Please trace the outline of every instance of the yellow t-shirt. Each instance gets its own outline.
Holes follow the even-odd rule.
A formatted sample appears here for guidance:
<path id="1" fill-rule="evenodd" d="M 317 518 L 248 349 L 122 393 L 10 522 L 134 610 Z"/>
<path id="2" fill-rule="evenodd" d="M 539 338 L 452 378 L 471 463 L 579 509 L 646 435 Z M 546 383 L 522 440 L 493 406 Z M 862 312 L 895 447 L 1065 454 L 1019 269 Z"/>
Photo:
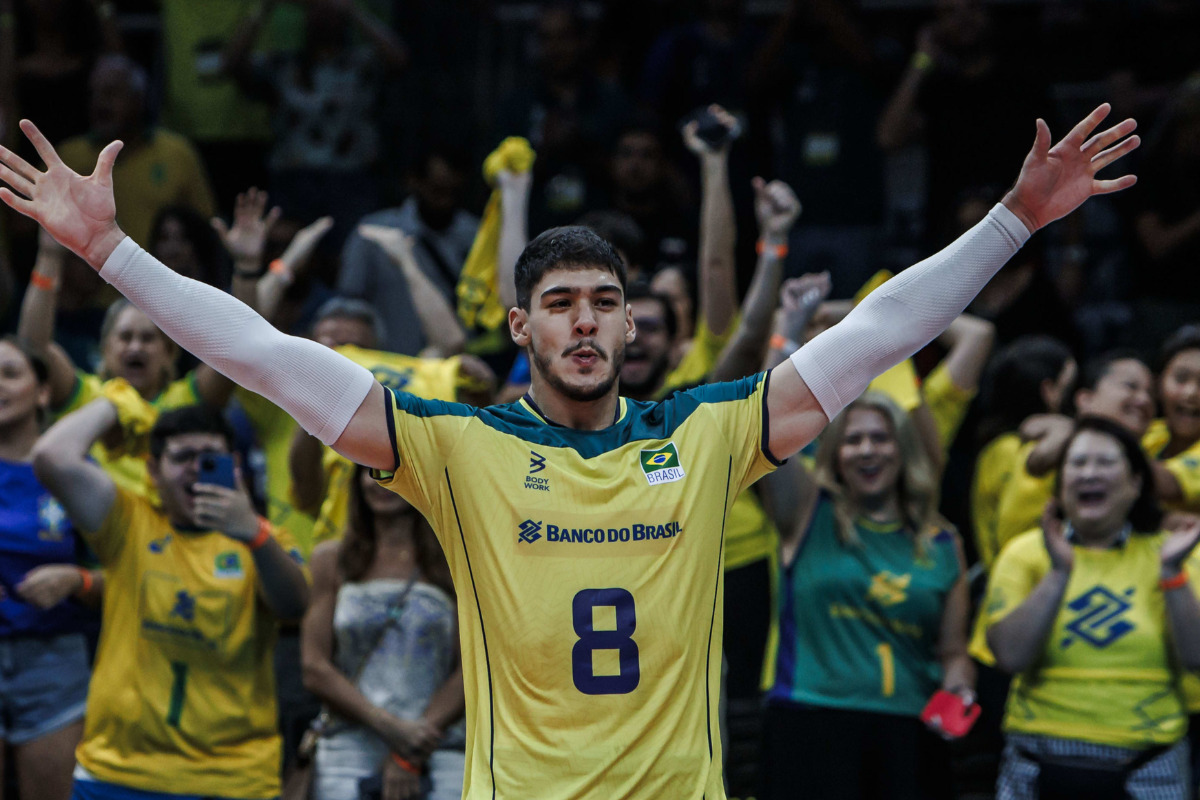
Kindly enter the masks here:
<path id="1" fill-rule="evenodd" d="M 620 398 L 616 423 L 600 431 L 575 430 L 549 423 L 528 400 L 483 409 L 419 399 L 403 392 L 391 396 L 398 472 L 380 480 L 426 515 L 440 539 L 457 588 L 467 713 L 465 798 L 697 798 L 724 800 L 718 708 L 723 622 L 723 530 L 736 495 L 773 468 L 762 441 L 766 377 L 760 373 L 734 382 L 703 385 L 655 404 Z"/>
<path id="2" fill-rule="evenodd" d="M 157 492 L 148 475 L 145 454 L 122 454 L 115 457 L 97 443 L 90 450 L 91 456 L 121 488 L 147 498 L 152 503 L 157 503 Z M 161 412 L 202 403 L 197 389 L 194 370 L 167 385 L 161 393 L 150 402 L 156 411 Z M 75 390 L 64 406 L 53 411 L 53 417 L 57 419 L 86 405 L 102 395 L 103 380 L 95 375 L 78 372 Z"/>
<path id="3" fill-rule="evenodd" d="M 247 546 L 215 531 L 193 534 L 176 531 L 164 516 L 143 499 L 119 488 L 112 508 L 99 530 L 84 534 L 106 572 L 101 635 L 90 687 L 84 734 L 76 753 L 79 764 L 99 780 L 149 792 L 180 793 L 254 800 L 276 797 L 280 791 L 281 740 L 277 730 L 274 655 L 276 620 L 259 597 L 255 562 Z M 285 533 L 275 531 L 282 545 L 300 558 Z"/>
<path id="4" fill-rule="evenodd" d="M 921 386 L 921 394 L 934 419 L 940 438 L 943 454 L 947 454 L 957 435 L 965 418 L 976 392 L 960 388 L 953 381 L 944 361 L 938 363 L 926 377 Z"/>
<path id="5" fill-rule="evenodd" d="M 305 558 L 309 557 L 315 544 L 313 540 L 314 518 L 296 509 L 291 502 L 289 460 L 290 446 L 297 427 L 295 421 L 282 409 L 254 392 L 238 387 L 234 392 L 253 427 L 265 460 L 267 515 L 273 526 L 287 528 Z"/>
<path id="6" fill-rule="evenodd" d="M 996 508 L 995 535 L 993 553 L 999 554 L 1010 540 L 1032 528 L 1039 526 L 1046 504 L 1053 496 L 1056 474 L 1054 470 L 1041 477 L 1032 476 L 1025 467 L 1029 455 L 1036 445 L 1036 441 L 1019 444 L 1014 454 L 1008 479 L 1004 483 Z"/>
<path id="7" fill-rule="evenodd" d="M 404 391 L 426 399 L 449 401 L 455 400 L 460 378 L 461 358 L 426 359 L 347 345 L 337 348 L 338 352 L 369 370 L 384 387 L 396 391 Z M 340 539 L 347 523 L 350 481 L 354 471 L 354 464 L 326 446 L 323 453 L 322 463 L 325 475 L 326 492 L 311 532 L 312 547 L 329 540 Z"/>
<path id="8" fill-rule="evenodd" d="M 1165 420 L 1156 418 L 1142 437 L 1142 447 L 1149 457 L 1159 460 L 1178 482 L 1183 492 L 1183 500 L 1177 503 L 1168 504 L 1167 509 L 1175 511 L 1200 512 L 1200 441 L 1171 458 L 1164 459 L 1159 456 L 1170 441 L 1170 433 Z"/>
<path id="9" fill-rule="evenodd" d="M 680 387 L 692 386 L 704 382 L 715 366 L 722 350 L 728 342 L 738 325 L 738 317 L 732 319 L 726 332 L 720 335 L 713 333 L 709 327 L 704 317 L 700 316 L 697 320 L 692 344 L 679 363 L 664 379 L 658 400 Z"/>
<path id="10" fill-rule="evenodd" d="M 1123 545 L 1108 550 L 1074 547 L 1075 564 L 1057 617 L 1037 665 L 1013 679 L 1003 724 L 1006 731 L 1073 739 L 1136 749 L 1173 744 L 1185 735 L 1187 727 L 1163 594 L 1158 587 L 1161 549 L 1166 534 L 1131 535 Z M 1012 540 L 999 556 L 991 575 L 984 611 L 989 626 L 1004 618 L 1028 597 L 1051 567 L 1039 528 Z M 1194 554 L 1188 561 L 1192 575 L 1200 575 L 1200 559 Z"/>
<path id="11" fill-rule="evenodd" d="M 187 206 L 206 218 L 215 214 L 215 201 L 206 173 L 198 153 L 184 137 L 161 128 L 155 128 L 141 145 L 131 149 L 127 147 L 116 161 L 113 171 L 113 188 L 117 211 L 117 223 L 140 246 L 148 248 L 154 220 L 162 209 L 174 205 Z M 100 152 L 108 143 L 96 141 L 85 135 L 69 139 L 58 146 L 58 153 L 65 164 L 80 174 L 91 175 Z"/>

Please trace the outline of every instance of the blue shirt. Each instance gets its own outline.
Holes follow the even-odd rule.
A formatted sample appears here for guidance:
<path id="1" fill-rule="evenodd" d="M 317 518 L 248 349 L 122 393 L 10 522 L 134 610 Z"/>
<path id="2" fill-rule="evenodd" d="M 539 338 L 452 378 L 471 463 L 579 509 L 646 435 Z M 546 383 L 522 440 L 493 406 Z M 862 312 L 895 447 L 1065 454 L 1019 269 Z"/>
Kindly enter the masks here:
<path id="1" fill-rule="evenodd" d="M 42 610 L 20 599 L 15 590 L 28 572 L 41 565 L 55 563 L 77 563 L 83 546 L 63 508 L 37 480 L 30 464 L 0 461 L 0 580 L 5 596 L 0 602 L 0 637 L 41 636 L 84 631 L 91 613 L 76 602 L 68 600 L 49 610 Z"/>

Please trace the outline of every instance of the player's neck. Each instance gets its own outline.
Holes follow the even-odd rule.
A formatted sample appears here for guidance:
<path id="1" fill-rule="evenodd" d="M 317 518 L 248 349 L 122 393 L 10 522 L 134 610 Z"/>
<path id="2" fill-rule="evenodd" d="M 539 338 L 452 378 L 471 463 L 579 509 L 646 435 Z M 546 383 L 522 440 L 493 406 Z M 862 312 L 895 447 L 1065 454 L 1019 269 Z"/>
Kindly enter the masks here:
<path id="1" fill-rule="evenodd" d="M 611 426 L 616 421 L 619 405 L 618 387 L 616 383 L 604 396 L 592 401 L 584 401 L 573 399 L 562 394 L 543 382 L 536 381 L 531 385 L 528 395 L 535 405 L 535 410 L 550 422 L 576 430 L 601 430 Z"/>

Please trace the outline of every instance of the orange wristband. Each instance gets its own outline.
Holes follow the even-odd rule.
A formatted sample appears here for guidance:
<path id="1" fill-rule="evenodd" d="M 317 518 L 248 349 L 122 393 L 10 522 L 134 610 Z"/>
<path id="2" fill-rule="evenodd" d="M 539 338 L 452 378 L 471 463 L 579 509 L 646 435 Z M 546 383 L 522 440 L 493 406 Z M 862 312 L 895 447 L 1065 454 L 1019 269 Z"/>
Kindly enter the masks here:
<path id="1" fill-rule="evenodd" d="M 1180 588 L 1188 584 L 1188 577 L 1185 571 L 1181 569 L 1178 574 L 1170 578 L 1164 578 L 1159 581 L 1159 588 L 1165 592 Z"/>
<path id="2" fill-rule="evenodd" d="M 268 270 L 279 277 L 285 284 L 290 284 L 293 280 L 294 276 L 289 268 L 283 260 L 278 258 L 271 261 L 268 266 Z"/>
<path id="3" fill-rule="evenodd" d="M 58 281 L 35 271 L 30 274 L 30 285 L 35 288 L 47 291 L 53 291 L 57 289 Z"/>
<path id="4" fill-rule="evenodd" d="M 771 336 L 769 343 L 770 348 L 790 353 L 799 349 L 799 345 L 781 334 L 776 333 Z"/>
<path id="5" fill-rule="evenodd" d="M 88 594 L 92 589 L 94 585 L 94 580 L 90 570 L 82 567 L 77 567 L 82 580 L 82 586 L 76 593 L 77 595 L 82 596 Z"/>
<path id="6" fill-rule="evenodd" d="M 421 774 L 421 770 L 415 766 L 412 762 L 408 761 L 398 754 L 392 753 L 391 756 L 394 762 L 404 770 L 412 774 L 419 775 Z"/>
<path id="7" fill-rule="evenodd" d="M 271 527 L 269 522 L 265 518 L 259 517 L 258 531 L 254 539 L 248 542 L 248 547 L 252 552 L 256 551 L 266 544 L 271 537 Z"/>
<path id="8" fill-rule="evenodd" d="M 783 260 L 788 256 L 789 249 L 787 244 L 771 245 L 761 239 L 757 241 L 756 252 L 761 255 L 767 252 L 773 255 L 778 259 Z"/>

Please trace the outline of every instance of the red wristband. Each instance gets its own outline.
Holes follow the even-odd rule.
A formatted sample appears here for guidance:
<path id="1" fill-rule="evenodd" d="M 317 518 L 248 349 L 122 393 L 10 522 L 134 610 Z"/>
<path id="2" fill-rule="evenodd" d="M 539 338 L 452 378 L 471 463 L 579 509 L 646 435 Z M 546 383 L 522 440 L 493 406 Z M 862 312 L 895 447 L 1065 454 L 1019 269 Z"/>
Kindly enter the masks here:
<path id="1" fill-rule="evenodd" d="M 787 244 L 772 245 L 761 239 L 757 241 L 756 252 L 761 256 L 764 252 L 768 252 L 775 256 L 777 259 L 782 260 L 788 256 L 789 249 Z"/>
<path id="2" fill-rule="evenodd" d="M 47 291 L 53 291 L 57 289 L 58 282 L 55 280 L 35 271 L 30 274 L 30 285 L 34 288 Z"/>
<path id="3" fill-rule="evenodd" d="M 1169 578 L 1160 579 L 1159 584 L 1159 588 L 1165 592 L 1180 588 L 1188 584 L 1188 577 L 1185 571 L 1181 569 L 1176 575 Z"/>
<path id="4" fill-rule="evenodd" d="M 799 345 L 781 334 L 776 333 L 771 336 L 769 341 L 769 345 L 771 349 L 777 350 L 789 353 L 794 352 L 799 349 Z"/>
<path id="5" fill-rule="evenodd" d="M 76 594 L 80 596 L 88 594 L 92 589 L 94 585 L 94 580 L 90 570 L 82 567 L 77 567 L 82 580 L 82 585 Z"/>
<path id="6" fill-rule="evenodd" d="M 394 762 L 404 770 L 412 774 L 419 775 L 421 774 L 421 770 L 412 763 L 398 754 L 392 753 L 391 756 Z"/>
<path id="7" fill-rule="evenodd" d="M 271 261 L 268 266 L 268 270 L 279 277 L 285 284 L 290 284 L 294 277 L 290 269 L 283 260 L 278 258 Z"/>
<path id="8" fill-rule="evenodd" d="M 248 544 L 249 549 L 253 552 L 264 546 L 271 537 L 271 527 L 269 522 L 265 518 L 259 517 L 258 530 L 256 536 Z"/>

